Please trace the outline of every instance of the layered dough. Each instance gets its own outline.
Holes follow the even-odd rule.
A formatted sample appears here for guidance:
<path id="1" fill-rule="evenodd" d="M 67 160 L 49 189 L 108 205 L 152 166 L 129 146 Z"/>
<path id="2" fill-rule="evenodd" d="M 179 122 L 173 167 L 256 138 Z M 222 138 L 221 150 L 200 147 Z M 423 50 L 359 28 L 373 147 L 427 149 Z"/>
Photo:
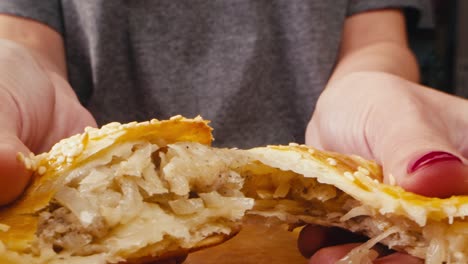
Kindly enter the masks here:
<path id="1" fill-rule="evenodd" d="M 198 143 L 178 143 L 161 148 L 149 142 L 124 142 L 91 166 L 85 166 L 74 169 L 68 175 L 49 206 L 39 213 L 39 227 L 36 233 L 38 242 L 33 250 L 37 252 L 53 250 L 56 254 L 67 254 L 85 256 L 100 254 L 116 257 L 116 261 L 132 258 L 137 258 L 150 247 L 153 256 L 161 256 L 169 253 L 167 249 L 172 244 L 178 247 L 170 250 L 190 249 L 209 236 L 216 235 L 229 236 L 237 231 L 245 211 L 252 208 L 254 203 L 253 199 L 244 197 L 240 190 L 243 184 L 243 177 L 225 165 L 246 160 L 232 151 L 227 155 L 221 150 L 214 151 Z"/>
<path id="2" fill-rule="evenodd" d="M 347 255 L 341 263 L 370 263 L 375 257 L 371 249 L 373 245 L 380 242 L 392 248 L 425 259 L 427 263 L 466 263 L 468 251 L 466 231 L 468 223 L 463 216 L 468 215 L 467 198 L 459 196 L 446 199 L 427 198 L 406 192 L 399 187 L 382 184 L 382 172 L 380 166 L 356 156 L 346 156 L 297 145 L 264 147 L 247 150 L 210 148 L 211 131 L 205 120 L 176 117 L 170 120 L 125 124 L 111 124 L 100 129 L 89 129 L 84 133 L 62 141 L 48 153 L 22 158 L 25 165 L 35 172 L 33 183 L 18 202 L 0 212 L 0 263 L 114 263 L 123 262 L 142 263 L 184 254 L 197 249 L 221 243 L 238 232 L 246 215 L 253 215 L 276 219 L 293 227 L 309 223 L 327 226 L 336 226 L 369 236 L 370 240 Z"/>

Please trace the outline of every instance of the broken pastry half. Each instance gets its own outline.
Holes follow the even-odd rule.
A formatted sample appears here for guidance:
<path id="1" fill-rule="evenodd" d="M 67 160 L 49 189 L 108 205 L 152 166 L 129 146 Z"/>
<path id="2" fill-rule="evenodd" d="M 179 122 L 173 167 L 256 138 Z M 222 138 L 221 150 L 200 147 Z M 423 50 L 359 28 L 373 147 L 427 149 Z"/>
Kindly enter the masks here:
<path id="1" fill-rule="evenodd" d="M 409 193 L 398 187 L 382 184 L 382 169 L 374 163 L 355 156 L 347 156 L 298 145 L 261 147 L 248 150 L 217 148 L 209 146 L 212 140 L 211 129 L 202 118 L 188 119 L 178 116 L 167 120 L 125 124 L 111 123 L 99 129 L 87 128 L 84 133 L 61 141 L 52 148 L 50 152 L 28 157 L 20 156 L 26 167 L 34 172 L 32 182 L 18 202 L 0 210 L 0 263 L 143 263 L 186 254 L 191 251 L 221 243 L 234 235 L 240 230 L 244 216 L 249 214 L 278 219 L 294 227 L 308 223 L 326 226 L 337 226 L 371 237 L 368 242 L 350 252 L 341 263 L 370 263 L 376 257 L 371 247 L 380 242 L 394 249 L 425 259 L 427 263 L 466 263 L 468 251 L 468 221 L 463 220 L 468 213 L 468 198 L 460 196 L 445 199 L 429 198 Z"/>

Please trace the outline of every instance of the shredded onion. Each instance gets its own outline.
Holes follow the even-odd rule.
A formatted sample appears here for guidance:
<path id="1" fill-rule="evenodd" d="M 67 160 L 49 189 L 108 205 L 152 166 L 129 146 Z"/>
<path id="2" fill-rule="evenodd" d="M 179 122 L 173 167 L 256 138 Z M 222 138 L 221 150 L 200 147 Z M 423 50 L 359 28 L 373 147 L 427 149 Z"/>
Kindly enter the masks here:
<path id="1" fill-rule="evenodd" d="M 282 182 L 276 189 L 273 195 L 274 198 L 281 198 L 286 197 L 290 190 L 291 186 L 292 185 L 288 182 Z"/>
<path id="2" fill-rule="evenodd" d="M 395 226 L 388 229 L 379 235 L 375 237 L 368 240 L 368 241 L 353 249 L 344 257 L 335 264 L 347 264 L 354 263 L 371 264 L 373 260 L 377 258 L 378 254 L 373 250 L 371 248 L 384 239 L 391 235 L 401 230 Z"/>
<path id="3" fill-rule="evenodd" d="M 176 214 L 181 215 L 186 215 L 195 213 L 200 210 L 204 208 L 204 204 L 202 199 L 198 198 L 193 198 L 195 199 L 181 199 L 173 201 L 169 201 L 169 204 L 171 208 Z"/>
<path id="4" fill-rule="evenodd" d="M 427 249 L 426 256 L 426 264 L 438 264 L 443 262 L 446 258 L 447 247 L 446 246 L 444 234 L 444 230 L 442 226 L 434 224 L 427 227 L 426 230 L 425 235 L 430 235 L 432 238 Z"/>
<path id="5" fill-rule="evenodd" d="M 250 198 L 240 197 L 222 197 L 219 193 L 215 192 L 208 193 L 204 193 L 198 194 L 203 200 L 207 208 L 215 208 L 219 210 L 219 214 L 228 218 L 239 219 L 243 217 L 246 211 L 252 208 L 254 204 L 254 199 Z"/>
<path id="6" fill-rule="evenodd" d="M 121 212 L 121 217 L 120 222 L 124 224 L 126 223 L 138 215 L 141 211 L 143 207 L 143 199 L 139 191 L 137 184 L 129 177 L 127 178 L 122 178 L 118 179 L 123 196 L 120 202 L 118 207 Z"/>
<path id="7" fill-rule="evenodd" d="M 359 216 L 367 215 L 371 215 L 371 213 L 369 209 L 364 206 L 357 206 L 359 207 L 355 207 L 349 211 L 339 219 L 341 220 L 339 221 L 344 222 L 352 218 Z"/>
<path id="8" fill-rule="evenodd" d="M 84 227 L 88 227 L 94 220 L 98 215 L 97 209 L 92 205 L 89 200 L 83 197 L 76 189 L 65 186 L 56 192 L 55 198 L 59 203 L 66 207 L 79 219 L 81 223 Z"/>

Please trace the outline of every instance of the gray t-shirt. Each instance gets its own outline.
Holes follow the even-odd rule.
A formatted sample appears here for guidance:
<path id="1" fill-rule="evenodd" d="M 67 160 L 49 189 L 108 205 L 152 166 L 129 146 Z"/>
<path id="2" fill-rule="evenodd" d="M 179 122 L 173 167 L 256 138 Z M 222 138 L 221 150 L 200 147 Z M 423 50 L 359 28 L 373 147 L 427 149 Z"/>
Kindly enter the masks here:
<path id="1" fill-rule="evenodd" d="M 69 81 L 86 107 L 92 112 L 99 124 L 115 121 L 126 122 L 135 120 L 140 121 L 153 118 L 164 119 L 177 114 L 193 117 L 199 114 L 212 121 L 217 145 L 244 147 L 304 141 L 304 131 L 313 111 L 316 101 L 332 71 L 337 55 L 344 21 L 347 16 L 368 10 L 392 7 L 418 10 L 425 0 L 338 0 L 334 1 L 322 0 L 157 0 L 15 0 L 11 1 L 0 1 L 0 12 L 26 17 L 45 23 L 60 33 L 65 40 Z"/>

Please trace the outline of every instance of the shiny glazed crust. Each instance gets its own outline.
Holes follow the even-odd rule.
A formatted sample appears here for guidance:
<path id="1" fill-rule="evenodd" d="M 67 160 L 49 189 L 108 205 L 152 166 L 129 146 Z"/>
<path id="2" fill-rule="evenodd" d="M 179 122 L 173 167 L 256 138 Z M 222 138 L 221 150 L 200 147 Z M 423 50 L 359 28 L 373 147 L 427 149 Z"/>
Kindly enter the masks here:
<path id="1" fill-rule="evenodd" d="M 197 142 L 208 146 L 213 140 L 208 122 L 200 118 L 188 119 L 178 116 L 167 121 L 152 120 L 147 122 L 123 124 L 111 123 L 99 129 L 87 128 L 84 133 L 63 140 L 54 146 L 50 152 L 30 157 L 19 156 L 26 166 L 34 172 L 32 183 L 21 198 L 14 204 L 0 211 L 0 223 L 10 227 L 0 232 L 0 263 L 22 263 L 15 260 L 13 252 L 26 253 L 35 239 L 35 234 L 38 227 L 38 218 L 37 213 L 48 206 L 62 182 L 62 175 L 107 153 L 111 147 L 122 142 L 140 139 L 162 146 L 178 142 Z M 273 170 L 291 171 L 302 177 L 316 179 L 318 183 L 331 186 L 351 197 L 361 204 L 373 210 L 378 214 L 385 217 L 389 215 L 414 222 L 420 228 L 419 232 L 428 234 L 426 240 L 432 236 L 430 231 L 423 231 L 427 226 L 436 225 L 449 237 L 457 233 L 459 228 L 464 230 L 468 224 L 463 218 L 468 215 L 468 196 L 456 196 L 446 199 L 430 198 L 407 192 L 401 188 L 383 183 L 382 168 L 374 162 L 359 157 L 318 150 L 304 145 L 292 144 L 288 146 L 272 146 L 256 148 L 244 151 L 245 155 L 259 164 L 258 171 L 267 168 Z M 234 230 L 231 234 L 210 236 L 204 239 L 193 248 L 183 249 L 175 245 L 162 255 L 152 256 L 151 247 L 142 249 L 127 257 L 129 263 L 144 263 L 176 256 L 184 255 L 189 252 L 221 243 L 235 234 L 239 230 Z M 424 252 L 419 249 L 405 248 L 405 250 L 419 257 L 425 257 Z M 321 224 L 325 221 L 320 222 L 309 221 L 305 218 L 300 218 L 302 222 Z M 2 245 L 12 254 L 2 255 Z M 245 165 L 255 170 L 255 164 Z M 420 248 L 428 248 L 429 242 Z"/>
<path id="2" fill-rule="evenodd" d="M 318 150 L 308 146 L 293 144 L 287 146 L 274 146 L 255 148 L 248 151 L 258 160 L 266 165 L 284 170 L 289 170 L 304 176 L 316 178 L 319 183 L 332 185 L 351 196 L 358 201 L 375 209 L 382 214 L 393 213 L 415 221 L 419 226 L 424 226 L 428 220 L 449 222 L 456 218 L 463 218 L 468 215 L 468 196 L 454 196 L 444 199 L 427 197 L 408 192 L 400 187 L 382 183 L 383 176 L 381 167 L 374 162 L 366 160 L 358 156 L 342 154 Z"/>
<path id="3" fill-rule="evenodd" d="M 0 210 L 0 223 L 10 227 L 6 232 L 0 232 L 0 241 L 10 250 L 21 252 L 27 250 L 34 239 L 38 223 L 37 212 L 44 208 L 49 204 L 62 180 L 60 176 L 74 168 L 101 156 L 112 146 L 120 142 L 138 139 L 143 139 L 162 146 L 180 141 L 197 142 L 209 145 L 213 139 L 211 133 L 212 129 L 208 126 L 208 121 L 199 118 L 191 119 L 176 116 L 168 120 L 153 120 L 139 123 L 135 122 L 126 124 L 112 123 L 104 126 L 100 129 L 92 128 L 86 128 L 84 133 L 62 140 L 53 147 L 50 152 L 34 156 L 27 157 L 19 156 L 26 166 L 34 172 L 32 182 L 20 199 L 8 207 Z"/>

